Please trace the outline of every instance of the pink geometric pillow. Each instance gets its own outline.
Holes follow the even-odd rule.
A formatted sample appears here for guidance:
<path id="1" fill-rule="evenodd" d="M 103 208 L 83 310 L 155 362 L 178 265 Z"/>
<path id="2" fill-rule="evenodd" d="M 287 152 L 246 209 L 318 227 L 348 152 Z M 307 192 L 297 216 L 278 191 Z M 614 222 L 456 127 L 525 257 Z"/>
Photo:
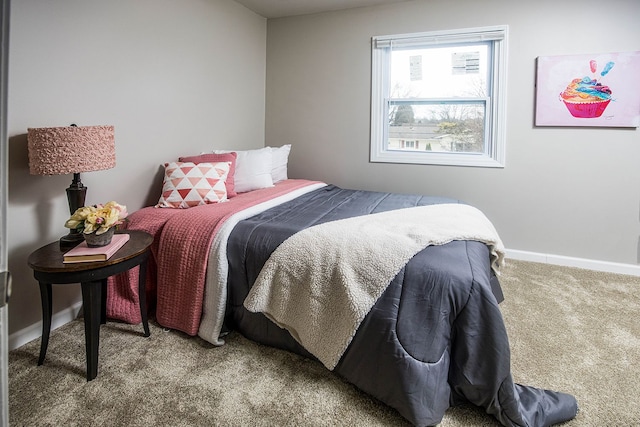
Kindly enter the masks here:
<path id="1" fill-rule="evenodd" d="M 212 154 L 208 153 L 194 156 L 181 157 L 177 160 L 181 162 L 206 163 L 231 162 L 229 173 L 226 180 L 227 197 L 230 198 L 235 197 L 237 194 L 235 190 L 235 172 L 237 155 L 235 151 L 223 154 Z"/>
<path id="2" fill-rule="evenodd" d="M 226 201 L 227 197 L 225 182 L 230 169 L 230 162 L 209 163 L 177 162 L 165 163 L 165 173 L 162 194 L 156 207 L 181 208 L 188 208 L 201 205 Z"/>

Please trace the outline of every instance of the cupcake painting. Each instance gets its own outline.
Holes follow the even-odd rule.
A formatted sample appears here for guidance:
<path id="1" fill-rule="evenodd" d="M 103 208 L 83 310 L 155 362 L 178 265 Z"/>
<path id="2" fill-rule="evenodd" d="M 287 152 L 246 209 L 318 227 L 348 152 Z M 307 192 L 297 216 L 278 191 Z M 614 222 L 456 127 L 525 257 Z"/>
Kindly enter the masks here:
<path id="1" fill-rule="evenodd" d="M 637 77 L 640 73 L 640 52 L 540 57 L 537 61 L 536 98 L 536 126 L 587 126 L 636 127 L 640 126 L 640 81 Z"/>
<path id="2" fill-rule="evenodd" d="M 578 118 L 591 118 L 600 117 L 607 107 L 611 100 L 612 93 L 609 87 L 604 85 L 596 79 L 586 75 L 584 78 L 574 78 L 560 95 L 560 100 L 563 101 L 571 115 Z M 605 65 L 603 70 L 599 75 L 603 77 L 607 75 L 615 63 L 611 61 Z M 592 74 L 597 72 L 597 61 L 591 59 L 589 63 Z"/>

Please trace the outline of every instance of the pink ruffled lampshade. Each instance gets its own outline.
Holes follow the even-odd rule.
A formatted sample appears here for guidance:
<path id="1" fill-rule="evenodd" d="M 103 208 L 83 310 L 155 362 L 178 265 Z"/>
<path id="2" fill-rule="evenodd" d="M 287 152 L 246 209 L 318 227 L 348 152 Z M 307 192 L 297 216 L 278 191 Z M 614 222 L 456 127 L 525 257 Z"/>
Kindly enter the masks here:
<path id="1" fill-rule="evenodd" d="M 66 127 L 38 128 L 29 128 L 27 134 L 30 175 L 57 175 L 86 172 L 110 169 L 115 166 L 115 149 L 114 126 L 70 126 Z"/>

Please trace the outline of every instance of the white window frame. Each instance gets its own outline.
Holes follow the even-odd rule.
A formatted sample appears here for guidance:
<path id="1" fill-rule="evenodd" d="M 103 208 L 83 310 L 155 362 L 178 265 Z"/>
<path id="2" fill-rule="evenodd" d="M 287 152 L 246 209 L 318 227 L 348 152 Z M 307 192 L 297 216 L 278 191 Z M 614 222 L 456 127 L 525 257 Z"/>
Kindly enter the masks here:
<path id="1" fill-rule="evenodd" d="M 370 161 L 375 162 L 490 167 L 500 168 L 505 166 L 506 125 L 507 45 L 508 27 L 507 25 L 383 36 L 372 37 L 372 48 L 371 135 Z M 425 47 L 443 45 L 465 44 L 492 41 L 492 53 L 488 59 L 491 65 L 488 86 L 490 93 L 486 100 L 485 121 L 485 149 L 483 153 L 408 151 L 391 150 L 387 149 L 388 135 L 388 105 L 390 90 L 390 68 L 391 46 L 412 47 Z M 461 98 L 450 100 L 454 102 L 465 101 Z"/>

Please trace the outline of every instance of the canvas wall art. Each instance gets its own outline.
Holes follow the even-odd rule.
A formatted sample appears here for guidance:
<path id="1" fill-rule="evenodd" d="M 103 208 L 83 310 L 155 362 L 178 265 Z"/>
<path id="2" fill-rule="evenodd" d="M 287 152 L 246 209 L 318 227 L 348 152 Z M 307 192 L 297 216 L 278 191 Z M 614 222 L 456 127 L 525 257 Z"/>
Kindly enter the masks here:
<path id="1" fill-rule="evenodd" d="M 550 56 L 537 57 L 536 99 L 535 126 L 583 126 L 606 127 L 640 127 L 640 51 L 597 54 Z"/>

